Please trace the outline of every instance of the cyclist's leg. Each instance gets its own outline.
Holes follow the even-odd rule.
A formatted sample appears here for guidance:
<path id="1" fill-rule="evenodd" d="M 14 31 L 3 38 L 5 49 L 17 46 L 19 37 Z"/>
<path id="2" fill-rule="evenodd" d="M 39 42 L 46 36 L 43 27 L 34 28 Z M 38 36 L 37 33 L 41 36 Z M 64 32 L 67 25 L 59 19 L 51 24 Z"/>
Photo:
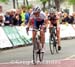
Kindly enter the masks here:
<path id="1" fill-rule="evenodd" d="M 38 23 L 35 19 L 34 22 L 33 27 L 32 38 L 32 42 L 34 46 L 34 44 L 37 33 L 38 32 L 34 29 L 38 29 L 39 27 Z M 35 50 L 38 51 L 38 50 L 39 49 Z"/>
<path id="2" fill-rule="evenodd" d="M 34 43 L 36 35 L 36 31 L 32 31 L 32 43 Z"/>
<path id="3" fill-rule="evenodd" d="M 56 30 L 57 42 L 58 40 L 57 44 L 58 42 L 58 50 L 61 50 L 60 41 L 61 40 L 60 37 L 60 28 Z"/>
<path id="4" fill-rule="evenodd" d="M 45 44 L 45 34 L 43 29 L 41 32 L 40 30 L 41 42 L 42 48 L 44 48 Z"/>
<path id="5" fill-rule="evenodd" d="M 44 52 L 45 44 L 45 33 L 44 28 L 45 27 L 41 28 L 40 34 L 41 38 L 41 42 L 42 48 L 42 52 Z M 43 25 L 44 21 L 43 19 L 40 23 L 42 23 L 39 25 Z"/>

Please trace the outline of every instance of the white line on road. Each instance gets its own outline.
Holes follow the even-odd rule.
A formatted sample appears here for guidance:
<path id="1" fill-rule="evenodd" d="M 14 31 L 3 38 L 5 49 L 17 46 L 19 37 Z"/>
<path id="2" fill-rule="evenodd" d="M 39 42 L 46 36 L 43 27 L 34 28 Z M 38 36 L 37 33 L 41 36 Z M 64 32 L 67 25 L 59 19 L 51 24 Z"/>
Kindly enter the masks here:
<path id="1" fill-rule="evenodd" d="M 72 60 L 70 59 L 74 60 L 75 60 L 75 59 L 71 59 L 74 57 L 75 57 L 75 55 L 70 55 L 72 56 L 67 57 L 64 59 L 62 60 Z"/>

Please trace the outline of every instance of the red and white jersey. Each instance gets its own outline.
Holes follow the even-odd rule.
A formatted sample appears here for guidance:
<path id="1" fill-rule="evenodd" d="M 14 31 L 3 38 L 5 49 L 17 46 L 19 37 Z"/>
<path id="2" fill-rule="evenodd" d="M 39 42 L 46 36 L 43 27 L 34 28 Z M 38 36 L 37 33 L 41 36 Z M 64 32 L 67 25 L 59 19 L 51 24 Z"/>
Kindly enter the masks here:
<path id="1" fill-rule="evenodd" d="M 42 11 L 41 11 L 39 16 L 37 17 L 32 13 L 34 12 L 31 13 L 30 18 L 31 19 L 37 19 L 35 20 L 39 21 L 47 19 L 46 14 Z"/>

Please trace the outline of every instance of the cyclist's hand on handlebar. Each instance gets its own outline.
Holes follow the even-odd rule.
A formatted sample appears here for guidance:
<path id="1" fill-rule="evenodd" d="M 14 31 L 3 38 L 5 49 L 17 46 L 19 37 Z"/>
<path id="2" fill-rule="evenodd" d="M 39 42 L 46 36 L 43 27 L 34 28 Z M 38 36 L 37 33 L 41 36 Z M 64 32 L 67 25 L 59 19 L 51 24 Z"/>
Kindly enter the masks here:
<path id="1" fill-rule="evenodd" d="M 46 32 L 46 29 L 48 28 L 44 27 L 44 32 Z"/>
<path id="2" fill-rule="evenodd" d="M 28 26 L 26 29 L 27 34 L 28 34 L 29 28 Z"/>
<path id="3" fill-rule="evenodd" d="M 47 29 L 45 25 L 43 25 L 43 29 L 45 33 L 46 32 L 46 28 Z"/>

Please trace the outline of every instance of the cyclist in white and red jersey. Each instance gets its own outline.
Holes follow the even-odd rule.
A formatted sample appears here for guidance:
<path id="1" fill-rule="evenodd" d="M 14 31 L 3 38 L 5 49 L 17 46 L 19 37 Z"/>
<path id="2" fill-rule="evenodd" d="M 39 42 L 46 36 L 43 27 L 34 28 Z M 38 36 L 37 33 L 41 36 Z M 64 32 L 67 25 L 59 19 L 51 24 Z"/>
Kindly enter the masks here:
<path id="1" fill-rule="evenodd" d="M 27 31 L 32 23 L 33 24 L 32 27 L 36 29 L 39 29 L 41 25 L 40 35 L 41 37 L 41 43 L 40 44 L 42 45 L 42 49 L 41 52 L 44 52 L 44 48 L 45 40 L 45 30 L 47 26 L 47 19 L 45 13 L 42 11 L 41 10 L 39 7 L 35 7 L 34 9 L 33 7 L 33 10 L 30 16 L 30 18 L 28 24 Z M 36 31 L 32 31 L 32 41 L 34 44 L 34 40 L 37 33 Z"/>

